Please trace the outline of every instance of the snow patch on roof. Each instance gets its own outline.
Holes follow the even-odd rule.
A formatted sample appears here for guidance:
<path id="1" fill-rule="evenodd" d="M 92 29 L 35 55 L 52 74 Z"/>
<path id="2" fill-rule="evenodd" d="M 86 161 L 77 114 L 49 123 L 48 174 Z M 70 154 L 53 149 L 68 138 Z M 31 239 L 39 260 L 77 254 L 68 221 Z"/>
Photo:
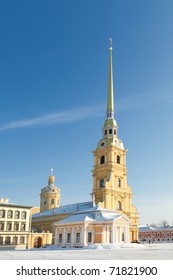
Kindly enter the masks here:
<path id="1" fill-rule="evenodd" d="M 34 214 L 32 217 L 33 218 L 37 218 L 45 216 L 49 216 L 61 214 L 78 212 L 86 210 L 93 207 L 93 202 L 89 201 L 91 202 L 85 202 L 72 204 L 58 207 L 51 209 L 47 211 L 42 212 Z"/>
<path id="2" fill-rule="evenodd" d="M 57 225 L 67 223 L 83 222 L 84 221 L 94 221 L 94 218 L 90 215 L 86 213 L 87 214 L 78 214 L 72 215 L 64 219 L 54 223 L 54 225 Z"/>

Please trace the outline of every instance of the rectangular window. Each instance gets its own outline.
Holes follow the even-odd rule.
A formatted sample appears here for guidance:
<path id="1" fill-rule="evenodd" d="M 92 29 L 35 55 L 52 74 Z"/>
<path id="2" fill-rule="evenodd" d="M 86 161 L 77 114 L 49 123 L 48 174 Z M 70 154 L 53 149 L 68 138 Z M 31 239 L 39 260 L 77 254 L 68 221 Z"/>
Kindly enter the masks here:
<path id="1" fill-rule="evenodd" d="M 100 186 L 98 187 L 102 188 L 105 188 L 105 181 L 106 180 L 102 179 L 100 181 Z"/>
<path id="2" fill-rule="evenodd" d="M 21 244 L 24 244 L 24 237 L 22 235 L 19 240 L 20 245 Z"/>
<path id="3" fill-rule="evenodd" d="M 88 232 L 88 242 L 91 243 L 92 241 L 92 233 L 90 232 Z"/>
<path id="4" fill-rule="evenodd" d="M 6 225 L 7 231 L 11 231 L 12 229 L 12 223 L 7 223 L 7 227 Z"/>
<path id="5" fill-rule="evenodd" d="M 0 237 L 0 245 L 3 245 L 3 237 Z"/>
<path id="6" fill-rule="evenodd" d="M 80 233 L 76 233 L 76 243 L 80 243 Z"/>
<path id="7" fill-rule="evenodd" d="M 4 222 L 0 222 L 0 231 L 3 231 L 4 229 Z"/>
<path id="8" fill-rule="evenodd" d="M 12 210 L 8 210 L 7 214 L 7 218 L 10 219 L 13 217 L 13 211 Z"/>
<path id="9" fill-rule="evenodd" d="M 0 210 L 0 218 L 5 218 L 5 210 Z"/>
<path id="10" fill-rule="evenodd" d="M 21 231 L 25 231 L 26 229 L 26 224 L 25 223 L 21 223 Z"/>
<path id="11" fill-rule="evenodd" d="M 11 243 L 17 245 L 18 238 L 17 237 L 13 237 L 13 242 Z"/>
<path id="12" fill-rule="evenodd" d="M 67 243 L 71 243 L 71 233 L 68 233 L 67 236 Z"/>
<path id="13" fill-rule="evenodd" d="M 10 244 L 10 237 L 6 237 L 5 240 L 5 244 Z"/>
<path id="14" fill-rule="evenodd" d="M 15 219 L 19 219 L 20 215 L 20 212 L 19 211 L 15 211 L 15 216 L 14 217 Z"/>
<path id="15" fill-rule="evenodd" d="M 62 234 L 59 234 L 59 243 L 62 243 Z"/>
<path id="16" fill-rule="evenodd" d="M 26 219 L 26 211 L 22 211 L 21 214 L 21 219 Z"/>
<path id="17" fill-rule="evenodd" d="M 19 231 L 19 223 L 14 223 L 14 231 Z"/>

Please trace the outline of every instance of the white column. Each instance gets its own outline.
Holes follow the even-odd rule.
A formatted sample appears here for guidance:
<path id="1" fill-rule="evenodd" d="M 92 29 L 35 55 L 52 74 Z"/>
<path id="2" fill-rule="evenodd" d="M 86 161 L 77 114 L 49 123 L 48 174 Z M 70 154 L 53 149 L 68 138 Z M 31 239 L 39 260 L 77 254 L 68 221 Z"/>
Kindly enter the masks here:
<path id="1" fill-rule="evenodd" d="M 84 239 L 83 240 L 84 246 L 88 245 L 87 236 L 87 231 L 85 227 L 85 226 L 84 224 L 83 231 L 83 235 Z"/>
<path id="2" fill-rule="evenodd" d="M 63 233 L 63 241 L 62 243 L 65 247 L 66 243 L 66 231 L 64 226 Z"/>
<path id="3" fill-rule="evenodd" d="M 82 235 L 81 238 L 81 245 L 85 246 L 88 245 L 87 238 L 86 234 L 87 236 L 87 232 L 85 226 L 85 225 L 82 226 L 81 235 Z"/>
<path id="4" fill-rule="evenodd" d="M 113 224 L 112 223 L 111 234 L 111 243 L 115 243 L 115 228 Z"/>
<path id="5" fill-rule="evenodd" d="M 124 242 L 127 243 L 129 242 L 129 227 L 127 226 L 125 226 L 124 231 Z"/>
<path id="6" fill-rule="evenodd" d="M 94 231 L 92 231 L 92 245 L 94 242 Z"/>
<path id="7" fill-rule="evenodd" d="M 119 227 L 115 226 L 115 241 L 114 241 L 116 244 L 119 243 L 118 240 L 118 228 Z"/>
<path id="8" fill-rule="evenodd" d="M 106 228 L 107 227 L 103 226 L 102 235 L 102 243 L 107 243 L 106 236 Z"/>
<path id="9" fill-rule="evenodd" d="M 109 227 L 106 227 L 106 243 L 110 243 L 110 232 Z"/>
<path id="10" fill-rule="evenodd" d="M 71 245 L 73 246 L 75 242 L 75 236 L 74 227 L 72 227 L 71 238 Z"/>
<path id="11" fill-rule="evenodd" d="M 122 227 L 120 225 L 119 230 L 119 243 L 122 243 Z"/>
<path id="12" fill-rule="evenodd" d="M 58 240 L 57 231 L 57 227 L 55 227 L 55 245 L 58 245 Z"/>

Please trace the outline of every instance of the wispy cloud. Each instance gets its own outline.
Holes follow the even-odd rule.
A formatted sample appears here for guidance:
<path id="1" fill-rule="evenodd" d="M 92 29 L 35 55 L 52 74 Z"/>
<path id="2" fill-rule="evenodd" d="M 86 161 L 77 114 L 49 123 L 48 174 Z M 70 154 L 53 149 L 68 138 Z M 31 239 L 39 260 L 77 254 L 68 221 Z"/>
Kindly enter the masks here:
<path id="1" fill-rule="evenodd" d="M 47 126 L 59 124 L 64 123 L 76 122 L 85 119 L 96 117 L 103 116 L 106 109 L 106 104 L 97 104 L 99 105 L 88 107 L 83 107 L 71 109 L 71 110 L 45 114 L 31 118 L 18 120 L 16 121 L 12 121 L 0 126 L 0 132 L 11 129 L 15 129 L 28 127 L 41 126 Z M 173 94 L 171 89 L 164 89 L 159 92 L 155 92 L 144 94 L 135 94 L 120 98 L 117 103 L 115 110 L 118 110 L 119 112 L 124 111 L 133 110 L 144 107 L 148 107 L 150 105 L 160 103 L 168 103 L 173 102 Z"/>
<path id="2" fill-rule="evenodd" d="M 64 123 L 75 122 L 90 118 L 97 117 L 103 115 L 103 105 L 98 105 L 96 106 L 88 107 L 76 108 L 71 110 L 59 112 L 48 114 L 41 115 L 37 117 L 15 121 L 10 122 L 1 126 L 0 127 L 0 131 L 4 131 L 5 130 L 22 128 L 34 126 L 45 126 L 59 124 Z"/>

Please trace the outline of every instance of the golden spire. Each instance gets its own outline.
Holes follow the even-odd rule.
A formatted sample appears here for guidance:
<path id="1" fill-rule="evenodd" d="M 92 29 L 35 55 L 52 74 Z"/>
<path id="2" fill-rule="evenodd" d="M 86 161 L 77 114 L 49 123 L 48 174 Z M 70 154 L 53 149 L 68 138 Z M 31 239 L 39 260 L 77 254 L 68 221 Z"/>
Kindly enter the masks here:
<path id="1" fill-rule="evenodd" d="M 112 57 L 112 48 L 113 50 L 112 43 L 112 38 L 109 39 L 110 43 L 110 48 L 109 46 L 110 54 L 109 71 L 108 89 L 108 93 L 107 106 L 107 117 L 110 118 L 114 118 L 114 101 L 113 84 L 113 74 Z"/>

